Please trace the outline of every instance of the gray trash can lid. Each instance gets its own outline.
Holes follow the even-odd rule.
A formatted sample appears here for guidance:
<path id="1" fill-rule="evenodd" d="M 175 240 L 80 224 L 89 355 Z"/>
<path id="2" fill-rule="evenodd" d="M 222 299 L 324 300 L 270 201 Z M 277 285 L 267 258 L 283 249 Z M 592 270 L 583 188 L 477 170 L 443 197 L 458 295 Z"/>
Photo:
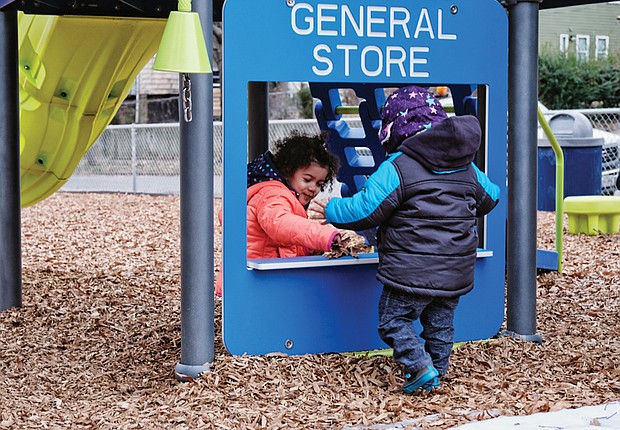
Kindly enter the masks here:
<path id="1" fill-rule="evenodd" d="M 559 112 L 552 116 L 548 121 L 549 126 L 561 147 L 588 147 L 603 146 L 604 142 L 604 138 L 594 138 L 592 125 L 589 119 L 583 114 L 579 112 Z M 538 139 L 538 146 L 550 147 L 551 145 L 547 138 L 542 139 Z"/>

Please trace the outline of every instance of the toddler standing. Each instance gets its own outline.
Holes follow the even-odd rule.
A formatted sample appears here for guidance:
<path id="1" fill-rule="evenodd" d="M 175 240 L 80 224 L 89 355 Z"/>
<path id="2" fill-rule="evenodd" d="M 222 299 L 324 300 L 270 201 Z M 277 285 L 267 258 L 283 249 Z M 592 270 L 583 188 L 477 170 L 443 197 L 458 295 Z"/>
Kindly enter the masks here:
<path id="1" fill-rule="evenodd" d="M 495 207 L 499 198 L 499 188 L 472 163 L 481 141 L 481 128 L 475 116 L 448 117 L 437 99 L 423 87 L 411 86 L 398 89 L 389 96 L 382 110 L 382 127 L 378 137 L 389 156 L 368 179 L 361 191 L 348 198 L 332 198 L 324 208 L 326 221 L 339 228 L 358 230 L 379 226 L 377 235 L 379 260 L 377 279 L 384 285 L 379 304 L 379 335 L 394 351 L 393 359 L 402 364 L 405 374 L 404 393 L 412 393 L 421 388 L 431 390 L 439 385 L 439 380 L 448 370 L 454 335 L 454 313 L 460 297 L 472 289 L 478 242 L 475 218 L 485 215 Z M 418 318 L 423 328 L 419 339 L 412 323 Z"/>

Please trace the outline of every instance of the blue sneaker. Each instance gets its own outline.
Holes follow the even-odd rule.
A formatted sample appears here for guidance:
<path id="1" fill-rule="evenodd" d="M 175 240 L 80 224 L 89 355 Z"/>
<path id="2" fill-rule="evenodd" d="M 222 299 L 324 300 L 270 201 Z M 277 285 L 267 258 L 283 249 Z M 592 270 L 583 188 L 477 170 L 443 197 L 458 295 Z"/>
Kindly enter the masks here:
<path id="1" fill-rule="evenodd" d="M 438 377 L 436 377 L 431 380 L 431 381 L 424 384 L 422 388 L 430 392 L 434 389 L 439 387 L 440 386 L 440 382 Z"/>
<path id="2" fill-rule="evenodd" d="M 421 374 L 416 378 L 408 373 L 405 376 L 406 380 L 403 386 L 403 392 L 409 394 L 413 393 L 419 389 L 423 387 L 428 390 L 424 385 L 429 385 L 431 390 L 435 379 L 439 376 L 438 372 L 433 366 L 429 365 L 426 371 Z M 437 385 L 439 382 L 437 379 Z"/>

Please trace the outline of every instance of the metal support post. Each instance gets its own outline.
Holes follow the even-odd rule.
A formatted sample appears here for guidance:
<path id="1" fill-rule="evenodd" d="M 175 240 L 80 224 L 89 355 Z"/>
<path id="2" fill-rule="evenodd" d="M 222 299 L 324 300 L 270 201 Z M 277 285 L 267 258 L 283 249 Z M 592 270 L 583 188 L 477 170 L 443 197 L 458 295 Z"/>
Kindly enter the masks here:
<path id="1" fill-rule="evenodd" d="M 175 366 L 175 375 L 178 380 L 185 381 L 198 378 L 203 372 L 210 372 L 214 356 L 214 245 L 213 205 L 214 201 L 213 184 L 213 79 L 212 74 L 196 74 L 191 76 L 192 120 L 186 123 L 180 99 L 180 167 L 181 257 L 181 361 Z M 194 10 L 199 13 L 208 51 L 212 53 L 212 0 L 199 0 L 193 2 L 195 6 Z"/>
<path id="2" fill-rule="evenodd" d="M 18 45 L 18 32 L 17 9 L 12 5 L 0 11 L 0 77 L 0 98 L 3 102 L 3 111 L 0 119 L 0 186 L 0 311 L 15 307 L 20 307 L 22 303 L 21 248 L 20 160 L 19 116 Z"/>
<path id="3" fill-rule="evenodd" d="M 539 4 L 535 1 L 517 1 L 509 6 L 509 60 L 508 159 L 508 234 L 507 265 L 507 328 L 505 334 L 529 341 L 540 342 L 542 338 L 536 332 L 536 283 L 537 171 L 537 98 L 538 64 L 538 22 Z"/>
<path id="4" fill-rule="evenodd" d="M 132 188 L 132 192 L 135 193 L 137 192 L 137 134 L 136 125 L 131 123 L 131 166 Z"/>
<path id="5" fill-rule="evenodd" d="M 248 161 L 252 161 L 257 157 L 267 151 L 269 144 L 269 114 L 268 91 L 268 82 L 250 82 L 248 88 Z"/>

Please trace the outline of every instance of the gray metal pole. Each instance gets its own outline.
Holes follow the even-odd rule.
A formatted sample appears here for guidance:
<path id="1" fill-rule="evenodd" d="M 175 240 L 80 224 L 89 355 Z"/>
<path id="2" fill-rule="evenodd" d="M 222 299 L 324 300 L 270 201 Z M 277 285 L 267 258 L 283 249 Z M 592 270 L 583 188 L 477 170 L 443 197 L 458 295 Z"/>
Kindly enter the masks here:
<path id="1" fill-rule="evenodd" d="M 518 1 L 509 6 L 509 61 L 508 170 L 508 238 L 507 261 L 507 334 L 529 341 L 540 342 L 541 338 L 536 332 L 536 277 L 537 157 L 537 92 L 538 70 L 538 22 L 539 4 L 535 1 Z"/>
<path id="2" fill-rule="evenodd" d="M 12 5 L 0 11 L 0 77 L 0 98 L 3 102 L 3 111 L 0 117 L 0 173 L 0 311 L 22 306 L 21 245 L 20 161 L 19 129 L 18 56 L 18 34 L 17 11 Z"/>
<path id="3" fill-rule="evenodd" d="M 253 160 L 267 150 L 269 145 L 269 114 L 268 91 L 268 82 L 250 82 L 248 88 L 248 161 Z"/>
<path id="4" fill-rule="evenodd" d="M 213 237 L 214 233 L 213 216 L 214 195 L 213 190 L 213 79 L 212 74 L 193 74 L 191 78 L 192 122 L 184 121 L 183 104 L 180 99 L 180 167 L 181 255 L 181 361 L 175 366 L 175 377 L 182 381 L 198 378 L 201 373 L 209 372 L 214 358 L 214 252 Z M 208 51 L 212 52 L 212 0 L 194 0 L 194 11 L 199 13 Z M 183 84 L 182 76 L 179 83 Z"/>
<path id="5" fill-rule="evenodd" d="M 132 192 L 135 193 L 137 192 L 137 132 L 136 128 L 135 123 L 131 125 L 131 165 L 132 187 Z"/>

